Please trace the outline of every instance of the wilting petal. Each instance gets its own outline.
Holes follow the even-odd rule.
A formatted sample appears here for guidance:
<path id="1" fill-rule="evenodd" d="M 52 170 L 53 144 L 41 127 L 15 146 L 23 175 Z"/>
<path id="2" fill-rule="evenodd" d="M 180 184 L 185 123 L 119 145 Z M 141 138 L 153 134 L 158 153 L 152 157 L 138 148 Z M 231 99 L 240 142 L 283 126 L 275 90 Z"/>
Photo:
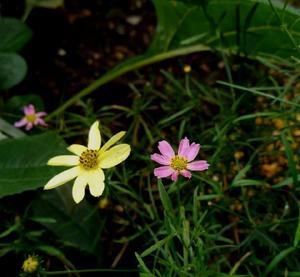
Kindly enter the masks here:
<path id="1" fill-rule="evenodd" d="M 20 127 L 24 126 L 29 122 L 25 119 L 27 118 L 25 118 L 21 119 L 21 120 L 14 123 L 14 126 L 19 128 Z"/>
<path id="2" fill-rule="evenodd" d="M 107 141 L 101 148 L 99 152 L 99 154 L 104 152 L 117 142 L 127 133 L 123 131 L 120 132 L 116 134 Z"/>
<path id="3" fill-rule="evenodd" d="M 189 138 L 188 140 L 185 136 L 185 138 L 181 140 L 179 145 L 178 154 L 180 156 L 184 156 L 184 154 L 189 147 Z"/>
<path id="4" fill-rule="evenodd" d="M 33 105 L 31 104 L 29 105 L 24 107 L 23 110 L 25 115 L 30 115 L 35 114 L 35 109 Z"/>
<path id="5" fill-rule="evenodd" d="M 99 150 L 101 145 L 101 138 L 99 128 L 99 122 L 97 121 L 95 122 L 94 122 L 90 129 L 88 137 L 88 148 L 94 150 Z"/>
<path id="6" fill-rule="evenodd" d="M 173 172 L 174 174 L 174 170 L 169 166 L 163 166 L 161 167 L 155 168 L 154 171 L 154 175 L 159 178 L 164 178 L 170 176 Z"/>
<path id="7" fill-rule="evenodd" d="M 103 192 L 105 187 L 104 182 L 105 177 L 103 171 L 100 169 L 94 171 L 89 174 L 89 178 L 88 182 L 90 193 L 95 197 L 96 197 L 100 196 Z"/>
<path id="8" fill-rule="evenodd" d="M 28 131 L 33 128 L 33 123 L 29 122 L 28 122 L 25 128 L 27 131 Z"/>
<path id="9" fill-rule="evenodd" d="M 167 158 L 164 156 L 156 153 L 151 155 L 151 160 L 152 160 L 160 164 L 165 165 L 170 165 L 170 158 Z"/>
<path id="10" fill-rule="evenodd" d="M 55 176 L 51 179 L 48 182 L 45 186 L 44 188 L 45 190 L 54 188 L 59 186 L 73 179 L 78 175 L 80 171 L 80 167 L 78 166 L 64 171 Z"/>
<path id="11" fill-rule="evenodd" d="M 160 141 L 158 147 L 158 148 L 162 155 L 168 158 L 171 158 L 175 156 L 174 150 L 173 149 L 169 143 L 168 142 L 164 140 L 165 141 Z"/>
<path id="12" fill-rule="evenodd" d="M 177 181 L 179 173 L 176 171 L 174 171 L 171 176 L 171 180 L 173 181 Z"/>
<path id="13" fill-rule="evenodd" d="M 74 166 L 79 164 L 79 157 L 75 155 L 61 155 L 51 158 L 47 163 L 48 165 L 55 166 Z"/>
<path id="14" fill-rule="evenodd" d="M 185 177 L 190 179 L 192 176 L 191 172 L 187 170 L 184 170 L 180 171 L 180 174 Z"/>
<path id="15" fill-rule="evenodd" d="M 75 202 L 78 203 L 83 200 L 83 199 L 85 195 L 85 189 L 87 184 L 88 178 L 84 175 L 79 175 L 75 180 L 72 190 L 72 195 Z"/>
<path id="16" fill-rule="evenodd" d="M 69 151 L 79 156 L 86 150 L 87 150 L 87 147 L 86 147 L 82 145 L 77 144 L 73 144 L 67 148 Z"/>
<path id="17" fill-rule="evenodd" d="M 200 171 L 207 170 L 209 166 L 210 165 L 206 162 L 208 161 L 202 160 L 198 160 L 200 161 L 196 161 L 189 163 L 188 162 L 187 169 L 194 171 Z"/>
<path id="18" fill-rule="evenodd" d="M 183 156 L 185 156 L 186 157 L 188 161 L 190 161 L 194 160 L 198 153 L 200 149 L 200 144 L 198 144 L 192 143 L 185 152 Z"/>
<path id="19" fill-rule="evenodd" d="M 117 165 L 118 164 L 125 160 L 129 155 L 131 150 L 129 145 L 127 144 L 121 144 L 111 148 L 100 155 L 99 156 L 99 164 L 101 168 L 110 168 Z"/>

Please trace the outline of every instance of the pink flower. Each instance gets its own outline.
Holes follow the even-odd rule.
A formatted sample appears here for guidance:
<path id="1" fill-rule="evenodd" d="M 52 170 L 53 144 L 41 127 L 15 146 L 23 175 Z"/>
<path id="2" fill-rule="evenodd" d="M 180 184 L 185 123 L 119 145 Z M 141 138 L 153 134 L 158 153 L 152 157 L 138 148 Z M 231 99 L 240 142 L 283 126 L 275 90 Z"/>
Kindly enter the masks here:
<path id="1" fill-rule="evenodd" d="M 29 106 L 24 106 L 23 109 L 23 111 L 25 115 L 22 119 L 14 123 L 14 126 L 20 128 L 24 126 L 26 126 L 25 128 L 27 131 L 33 128 L 34 125 L 48 126 L 47 125 L 43 119 L 41 118 L 46 115 L 46 112 L 37 112 L 35 111 L 35 107 L 31 104 L 27 105 Z"/>
<path id="2" fill-rule="evenodd" d="M 200 149 L 200 144 L 193 143 L 191 144 L 189 143 L 189 139 L 185 138 L 180 141 L 180 143 L 177 156 L 169 143 L 165 140 L 159 142 L 158 148 L 161 154 L 156 153 L 151 155 L 151 159 L 159 164 L 164 165 L 154 169 L 154 175 L 159 178 L 165 178 L 170 176 L 173 181 L 177 180 L 179 174 L 187 178 L 191 178 L 192 175 L 190 171 L 203 171 L 208 169 L 209 165 L 206 160 L 198 160 L 194 161 Z"/>

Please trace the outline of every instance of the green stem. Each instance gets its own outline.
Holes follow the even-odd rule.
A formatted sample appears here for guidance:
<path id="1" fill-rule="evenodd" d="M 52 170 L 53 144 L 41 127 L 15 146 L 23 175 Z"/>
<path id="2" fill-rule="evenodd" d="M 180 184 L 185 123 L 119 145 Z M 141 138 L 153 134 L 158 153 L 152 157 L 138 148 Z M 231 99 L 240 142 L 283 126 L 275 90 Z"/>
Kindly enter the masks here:
<path id="1" fill-rule="evenodd" d="M 72 273 L 87 273 L 104 272 L 136 272 L 139 270 L 135 269 L 84 269 L 82 270 L 75 270 L 57 271 L 44 271 L 43 274 L 46 275 L 66 275 Z"/>
<path id="2" fill-rule="evenodd" d="M 22 21 L 25 22 L 33 9 L 34 8 L 30 5 L 26 5 L 26 7 L 23 15 L 22 16 Z"/>
<path id="3" fill-rule="evenodd" d="M 186 55 L 191 53 L 205 51 L 211 51 L 210 47 L 202 45 L 195 45 L 162 53 L 152 56 L 143 58 L 143 56 L 135 57 L 136 61 L 130 64 L 126 65 L 122 64 L 111 71 L 105 74 L 94 82 L 76 94 L 59 107 L 46 117 L 46 121 L 56 116 L 61 113 L 70 106 L 78 100 L 94 91 L 103 85 L 116 78 L 128 72 L 142 67 L 146 65 L 152 64 L 166 59 L 178 56 Z"/>

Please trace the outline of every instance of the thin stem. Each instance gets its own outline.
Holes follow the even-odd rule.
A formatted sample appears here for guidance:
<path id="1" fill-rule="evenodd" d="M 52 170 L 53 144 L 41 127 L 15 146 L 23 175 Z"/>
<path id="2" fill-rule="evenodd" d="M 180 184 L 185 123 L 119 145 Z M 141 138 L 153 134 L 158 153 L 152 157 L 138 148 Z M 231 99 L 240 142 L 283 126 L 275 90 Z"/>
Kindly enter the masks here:
<path id="1" fill-rule="evenodd" d="M 189 54 L 194 52 L 207 51 L 211 51 L 210 47 L 202 45 L 196 45 L 192 46 L 174 50 L 158 54 L 153 56 L 147 57 L 140 56 L 135 58 L 134 57 L 135 61 L 131 60 L 132 63 L 126 65 L 122 64 L 111 71 L 104 75 L 87 87 L 80 91 L 72 97 L 46 117 L 46 121 L 56 116 L 61 113 L 70 106 L 83 97 L 89 94 L 110 81 L 128 72 L 156 62 L 160 61 L 177 56 Z"/>

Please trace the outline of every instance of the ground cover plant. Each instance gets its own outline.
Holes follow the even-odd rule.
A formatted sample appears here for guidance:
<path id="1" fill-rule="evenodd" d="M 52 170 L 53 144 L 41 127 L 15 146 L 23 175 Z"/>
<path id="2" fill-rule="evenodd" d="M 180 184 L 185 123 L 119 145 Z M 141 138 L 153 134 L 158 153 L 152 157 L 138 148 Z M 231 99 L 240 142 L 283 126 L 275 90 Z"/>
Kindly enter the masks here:
<path id="1" fill-rule="evenodd" d="M 300 14 L 298 1 L 251 0 L 148 0 L 112 1 L 8 0 L 1 3 L 0 34 L 0 262 L 4 276 L 100 276 L 264 276 L 300 276 L 299 244 L 300 236 L 299 174 L 300 108 L 299 64 L 300 60 Z"/>

